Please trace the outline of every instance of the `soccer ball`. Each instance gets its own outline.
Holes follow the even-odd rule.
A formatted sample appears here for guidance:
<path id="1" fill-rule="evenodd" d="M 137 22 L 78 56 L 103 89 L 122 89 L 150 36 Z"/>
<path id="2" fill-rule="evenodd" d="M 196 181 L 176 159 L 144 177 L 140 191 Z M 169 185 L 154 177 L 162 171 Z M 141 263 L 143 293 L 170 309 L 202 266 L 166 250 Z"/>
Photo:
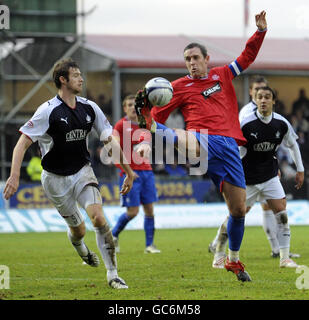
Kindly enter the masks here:
<path id="1" fill-rule="evenodd" d="M 157 78 L 153 78 L 147 82 L 145 86 L 146 90 L 146 94 L 148 95 L 148 99 L 153 106 L 164 106 L 169 103 L 173 96 L 173 88 L 171 84 L 167 79 L 160 77 L 155 77 Z"/>

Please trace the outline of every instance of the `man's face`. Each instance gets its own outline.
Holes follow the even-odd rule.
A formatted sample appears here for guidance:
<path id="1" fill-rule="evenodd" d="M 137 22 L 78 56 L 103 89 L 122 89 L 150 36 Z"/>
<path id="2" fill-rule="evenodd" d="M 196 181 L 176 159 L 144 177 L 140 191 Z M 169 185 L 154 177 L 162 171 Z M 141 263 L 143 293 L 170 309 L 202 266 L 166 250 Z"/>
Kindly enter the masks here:
<path id="1" fill-rule="evenodd" d="M 199 47 L 193 47 L 195 48 L 185 50 L 184 55 L 185 63 L 188 70 L 190 74 L 193 78 L 198 78 L 205 77 L 207 74 L 209 58 L 208 54 L 204 59 L 204 57 Z"/>
<path id="2" fill-rule="evenodd" d="M 273 95 L 271 91 L 261 89 L 257 91 L 256 98 L 257 107 L 260 114 L 264 115 L 262 116 L 267 116 L 271 114 L 274 106 L 275 102 L 273 98 Z"/>
<path id="3" fill-rule="evenodd" d="M 137 121 L 137 116 L 135 108 L 135 99 L 127 99 L 125 102 L 124 107 L 124 111 L 127 116 L 129 120 L 133 121 Z"/>
<path id="4" fill-rule="evenodd" d="M 82 92 L 83 80 L 80 70 L 77 68 L 72 68 L 72 66 L 69 70 L 69 74 L 68 75 L 69 81 L 66 81 L 66 88 L 74 94 L 78 94 Z"/>
<path id="5" fill-rule="evenodd" d="M 257 82 L 252 84 L 252 88 L 250 90 L 250 95 L 253 101 L 256 102 L 256 98 L 257 90 L 260 88 L 267 86 L 267 84 L 263 82 L 257 83 Z"/>

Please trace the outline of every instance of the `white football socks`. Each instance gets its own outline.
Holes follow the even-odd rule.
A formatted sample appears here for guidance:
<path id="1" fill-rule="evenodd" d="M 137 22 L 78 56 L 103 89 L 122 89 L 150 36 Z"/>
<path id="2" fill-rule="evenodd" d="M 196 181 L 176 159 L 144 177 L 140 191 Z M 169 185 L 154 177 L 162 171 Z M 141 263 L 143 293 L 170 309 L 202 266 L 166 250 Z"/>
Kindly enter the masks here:
<path id="1" fill-rule="evenodd" d="M 107 278 L 108 282 L 113 279 L 117 277 L 118 277 L 117 268 L 117 263 L 115 249 L 115 245 L 113 239 L 112 233 L 110 228 L 107 224 L 101 227 L 94 227 L 94 228 L 96 235 L 96 240 L 98 249 L 99 249 L 107 271 Z"/>
<path id="2" fill-rule="evenodd" d="M 222 224 L 219 228 L 215 239 L 216 245 L 216 254 L 219 253 L 225 253 L 226 247 L 228 240 L 227 229 L 228 217 L 228 215 Z"/>
<path id="3" fill-rule="evenodd" d="M 279 253 L 279 244 L 277 236 L 278 230 L 278 226 L 277 221 L 275 215 L 272 210 L 263 210 L 263 228 L 271 247 L 272 252 L 277 253 Z"/>
<path id="4" fill-rule="evenodd" d="M 81 257 L 84 257 L 88 255 L 88 249 L 85 244 L 83 240 L 83 238 L 77 238 L 73 236 L 70 229 L 68 229 L 67 235 L 74 248 Z"/>
<path id="5" fill-rule="evenodd" d="M 278 239 L 280 251 L 280 259 L 287 259 L 289 258 L 290 238 L 290 230 L 288 222 L 288 217 L 287 212 L 288 211 L 284 210 L 280 212 L 279 212 L 275 215 L 278 225 Z"/>

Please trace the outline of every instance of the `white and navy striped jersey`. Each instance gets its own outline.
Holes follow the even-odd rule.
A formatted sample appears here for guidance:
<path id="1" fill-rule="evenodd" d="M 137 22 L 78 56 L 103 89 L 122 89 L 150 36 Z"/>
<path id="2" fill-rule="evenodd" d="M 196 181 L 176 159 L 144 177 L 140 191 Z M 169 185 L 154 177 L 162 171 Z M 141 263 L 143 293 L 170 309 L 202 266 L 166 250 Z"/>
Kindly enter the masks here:
<path id="1" fill-rule="evenodd" d="M 264 122 L 262 117 L 257 115 L 257 110 L 248 115 L 241 121 L 240 125 L 245 138 L 247 139 L 247 143 L 240 150 L 247 185 L 253 185 L 262 183 L 278 175 L 278 162 L 276 156 L 276 152 L 281 143 L 283 143 L 289 148 L 295 144 L 298 137 L 294 131 L 290 123 L 282 116 L 276 113 L 272 113 L 271 119 L 269 123 Z"/>
<path id="2" fill-rule="evenodd" d="M 101 140 L 107 140 L 112 134 L 112 127 L 99 107 L 93 102 L 81 97 L 76 97 L 76 107 L 73 109 L 67 106 L 65 102 L 57 95 L 57 96 L 41 105 L 36 111 L 30 120 L 20 128 L 20 132 L 26 135 L 34 142 L 38 141 L 42 156 L 42 165 L 43 169 L 54 174 L 66 176 L 71 175 L 79 171 L 85 164 L 90 162 L 90 156 L 87 147 L 87 136 L 93 128 L 97 133 Z"/>

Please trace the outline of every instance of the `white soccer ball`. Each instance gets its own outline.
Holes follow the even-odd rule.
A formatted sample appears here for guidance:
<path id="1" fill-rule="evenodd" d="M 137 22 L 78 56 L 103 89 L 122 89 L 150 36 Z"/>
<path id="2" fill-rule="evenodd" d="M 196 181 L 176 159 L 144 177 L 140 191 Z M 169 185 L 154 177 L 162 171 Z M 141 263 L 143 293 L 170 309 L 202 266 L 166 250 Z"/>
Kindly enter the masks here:
<path id="1" fill-rule="evenodd" d="M 169 103 L 173 96 L 173 88 L 171 84 L 167 79 L 160 77 L 155 77 L 157 78 L 153 78 L 147 82 L 145 86 L 147 95 L 148 95 L 148 99 L 153 106 L 164 106 Z"/>

